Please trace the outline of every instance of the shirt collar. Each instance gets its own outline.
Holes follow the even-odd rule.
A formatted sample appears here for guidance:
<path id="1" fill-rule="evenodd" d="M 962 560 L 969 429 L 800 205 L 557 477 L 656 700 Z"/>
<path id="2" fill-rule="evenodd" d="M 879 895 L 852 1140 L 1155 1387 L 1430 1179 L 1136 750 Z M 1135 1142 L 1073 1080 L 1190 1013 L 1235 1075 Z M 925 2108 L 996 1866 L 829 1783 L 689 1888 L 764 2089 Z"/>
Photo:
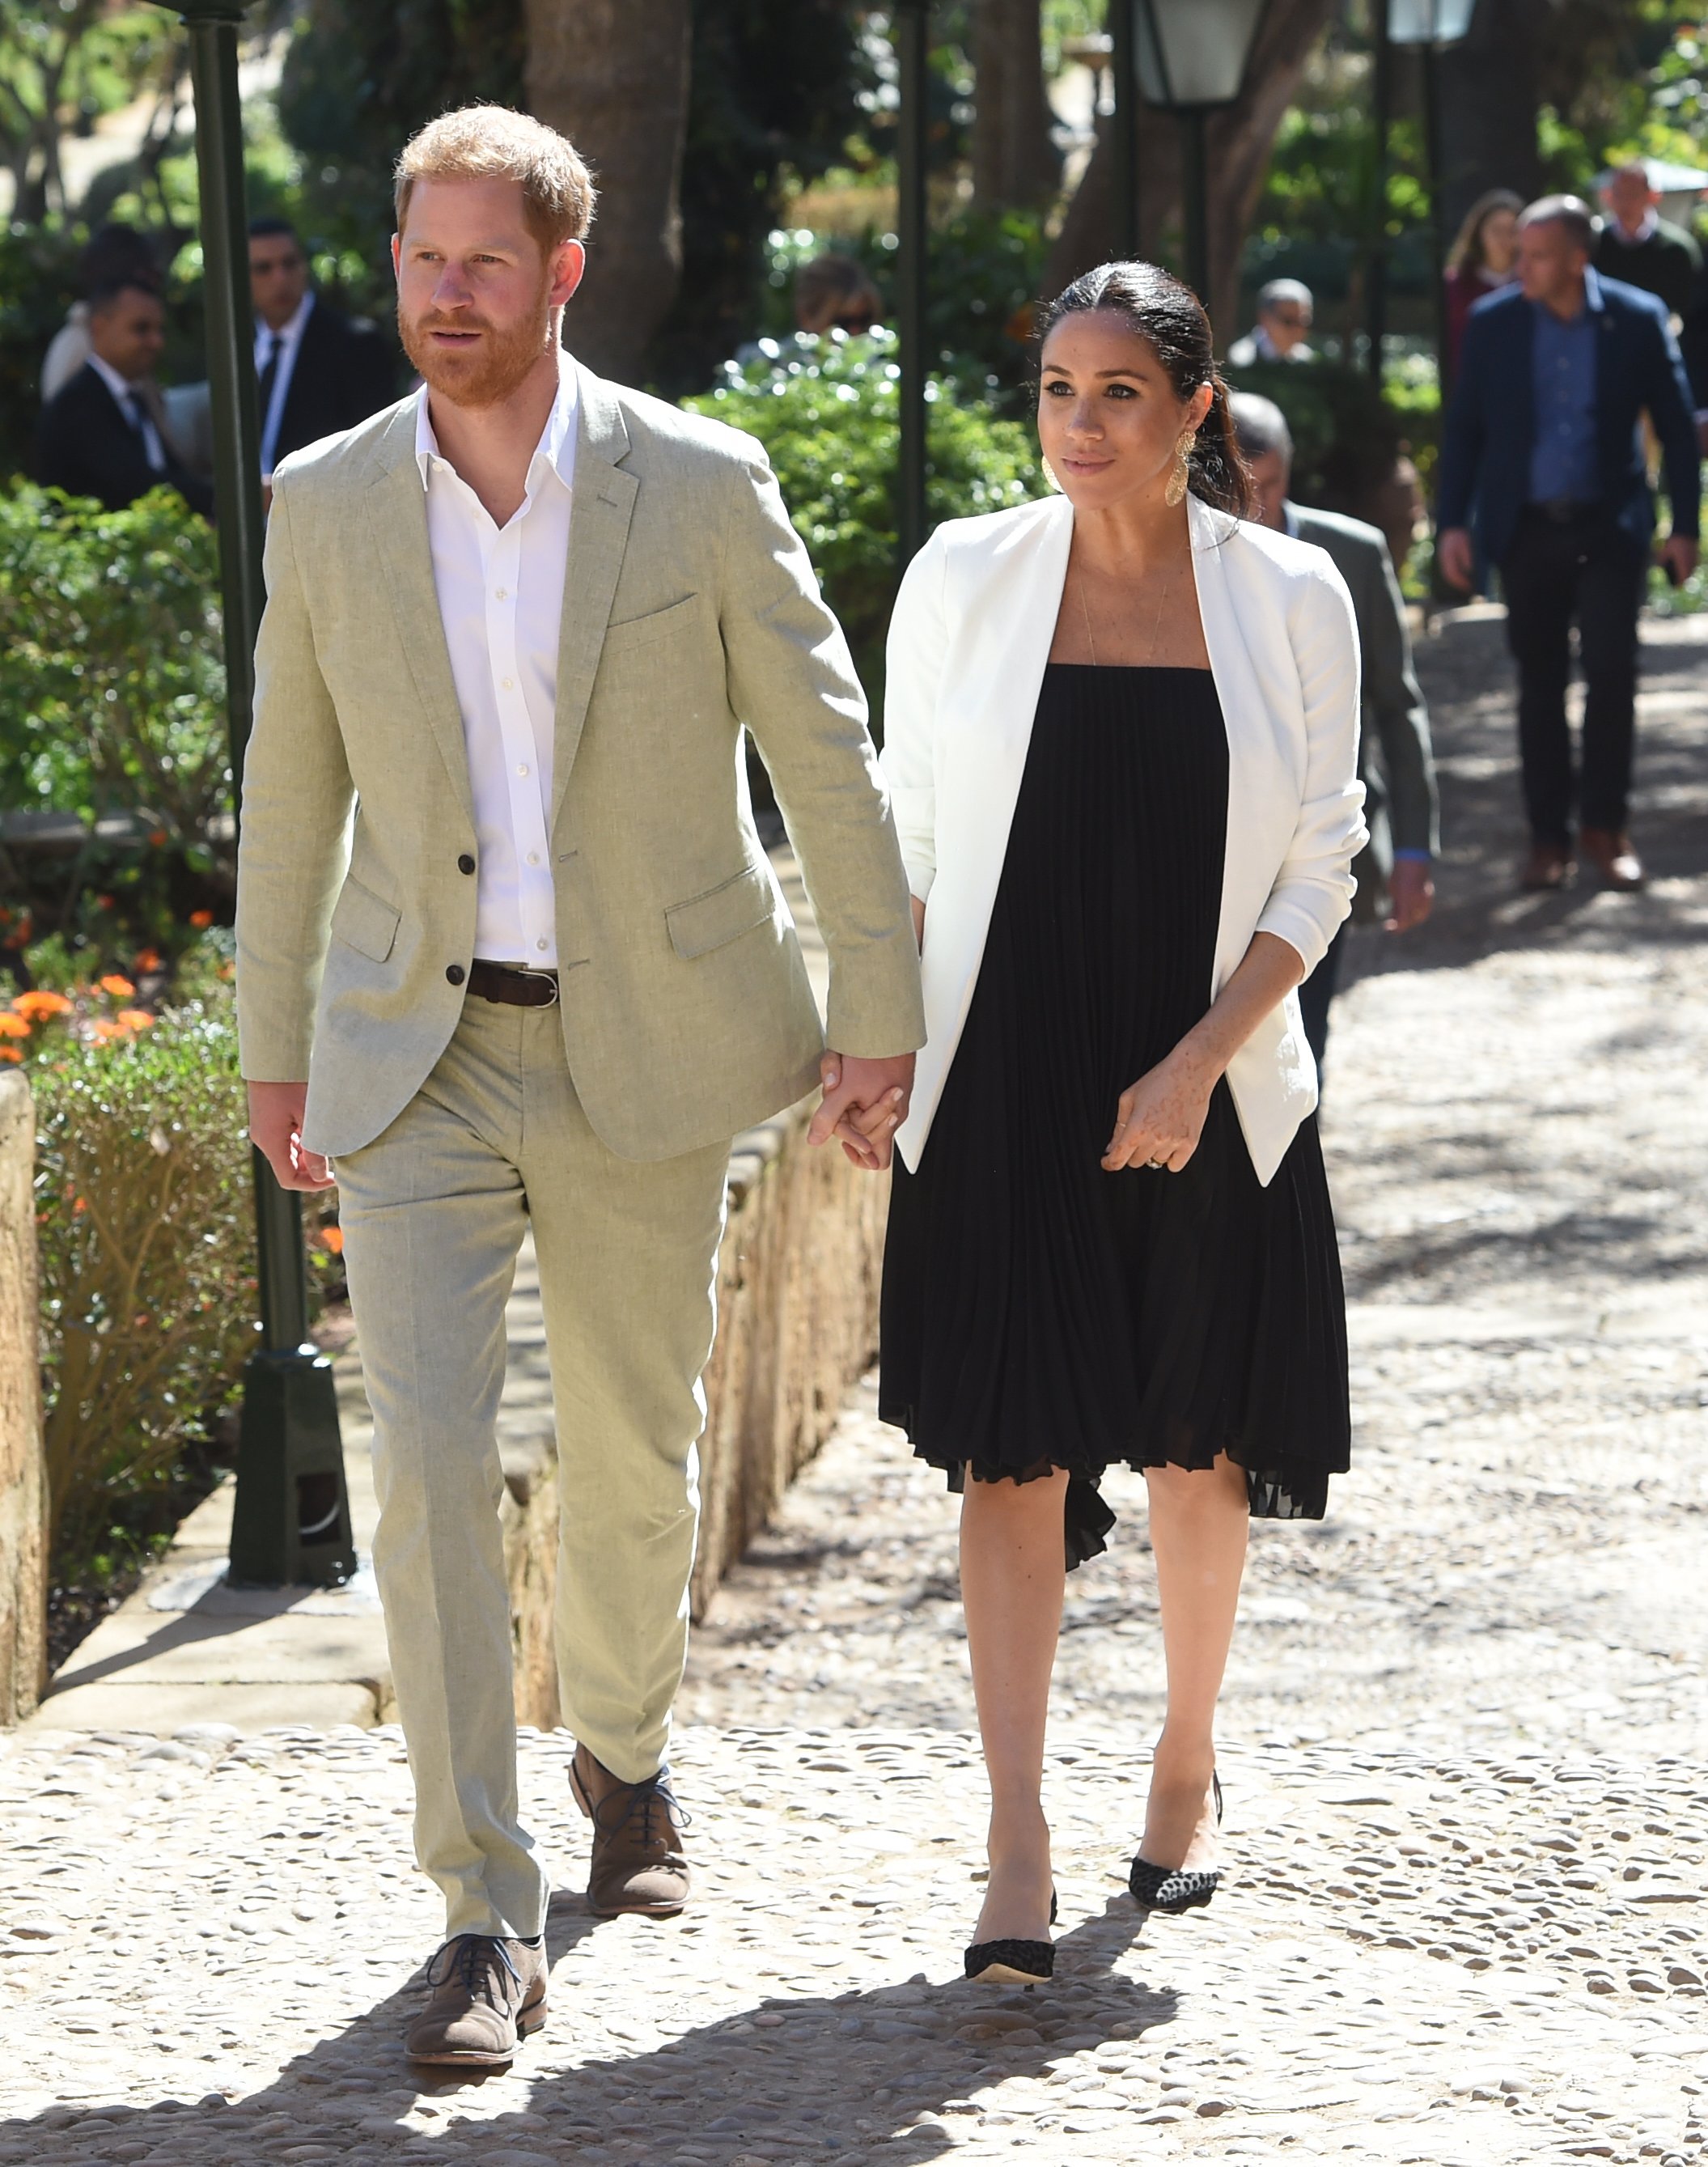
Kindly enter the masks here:
<path id="1" fill-rule="evenodd" d="M 579 385 L 574 366 L 568 352 L 560 347 L 558 352 L 558 389 L 528 469 L 528 489 L 531 495 L 537 469 L 542 461 L 556 473 L 565 488 L 573 489 L 577 438 Z M 424 384 L 417 395 L 415 455 L 424 488 L 427 485 L 432 462 L 442 456 L 431 420 L 427 386 Z"/>
<path id="2" fill-rule="evenodd" d="M 128 402 L 138 387 L 122 377 L 118 371 L 93 351 L 88 357 L 89 366 L 97 373 L 121 407 L 128 411 Z"/>
<path id="3" fill-rule="evenodd" d="M 262 340 L 276 337 L 283 347 L 293 347 L 300 338 L 315 305 L 315 297 L 313 290 L 308 290 L 290 320 L 275 333 L 264 321 L 257 320 L 256 327 L 257 347 Z"/>
<path id="4" fill-rule="evenodd" d="M 1658 214 L 1652 204 L 1646 211 L 1643 218 L 1635 233 L 1627 232 L 1616 218 L 1609 220 L 1610 228 L 1618 241 L 1626 246 L 1633 247 L 1642 246 L 1654 236 L 1659 223 Z"/>
<path id="5" fill-rule="evenodd" d="M 1560 319 L 1541 301 L 1531 305 L 1536 317 L 1547 319 L 1558 329 L 1564 331 L 1584 325 L 1589 316 L 1601 314 L 1605 305 L 1601 279 L 1594 266 L 1586 266 L 1584 276 L 1584 305 L 1570 318 Z"/>

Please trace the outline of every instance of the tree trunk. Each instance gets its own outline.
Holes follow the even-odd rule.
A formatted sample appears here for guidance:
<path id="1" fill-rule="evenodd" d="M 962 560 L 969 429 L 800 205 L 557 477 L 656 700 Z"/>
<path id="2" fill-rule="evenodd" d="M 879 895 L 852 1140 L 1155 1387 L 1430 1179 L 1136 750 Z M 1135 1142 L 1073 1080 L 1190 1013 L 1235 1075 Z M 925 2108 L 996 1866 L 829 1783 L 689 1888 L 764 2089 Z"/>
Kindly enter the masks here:
<path id="1" fill-rule="evenodd" d="M 1219 351 L 1225 348 L 1243 328 L 1236 320 L 1240 256 L 1250 220 L 1262 190 L 1273 140 L 1307 61 L 1332 11 L 1333 0 L 1271 0 L 1248 70 L 1245 93 L 1235 106 L 1212 116 L 1208 130 L 1210 309 Z M 1099 140 L 1069 208 L 1049 263 L 1049 291 L 1058 292 L 1075 277 L 1108 258 L 1113 244 L 1112 153 L 1107 121 L 1099 121 Z M 1169 114 L 1145 107 L 1140 125 L 1140 206 L 1142 247 L 1154 258 L 1164 230 L 1179 217 L 1182 190 L 1180 126 Z"/>
<path id="2" fill-rule="evenodd" d="M 1442 218 L 1444 237 L 1449 243 L 1473 202 L 1490 188 L 1510 188 L 1530 200 L 1540 193 L 1543 180 L 1536 124 L 1541 96 L 1541 40 L 1547 34 L 1547 11 L 1531 0 L 1478 0 L 1466 40 L 1441 51 L 1436 62 L 1440 90 Z"/>
<path id="3" fill-rule="evenodd" d="M 679 182 L 687 119 L 690 44 L 690 0 L 526 0 L 528 43 L 526 82 L 531 111 L 570 138 L 591 167 L 600 194 L 585 282 L 569 309 L 565 342 L 590 366 L 619 380 L 633 381 L 644 348 L 675 298 L 681 270 Z"/>
<path id="4" fill-rule="evenodd" d="M 1060 162 L 1050 134 L 1051 115 L 1044 83 L 1040 9 L 1038 0 L 976 0 L 974 26 L 975 100 L 972 139 L 974 199 L 985 208 L 1035 207 L 1046 202 L 1058 184 Z"/>

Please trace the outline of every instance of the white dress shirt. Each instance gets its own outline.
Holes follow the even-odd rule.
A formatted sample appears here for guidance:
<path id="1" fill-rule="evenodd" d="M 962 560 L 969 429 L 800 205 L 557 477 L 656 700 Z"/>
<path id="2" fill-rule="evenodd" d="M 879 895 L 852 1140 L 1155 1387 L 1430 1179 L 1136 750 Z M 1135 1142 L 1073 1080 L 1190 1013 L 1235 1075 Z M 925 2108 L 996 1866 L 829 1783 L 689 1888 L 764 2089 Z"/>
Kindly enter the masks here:
<path id="1" fill-rule="evenodd" d="M 558 393 L 528 469 L 526 492 L 519 508 L 500 530 L 470 487 L 438 453 L 425 385 L 417 395 L 416 454 L 426 494 L 428 532 L 436 589 L 464 729 L 479 850 L 475 955 L 483 959 L 544 969 L 557 967 L 554 898 L 547 827 L 553 781 L 557 670 L 570 526 L 577 419 L 577 380 L 567 356 L 560 352 Z"/>
<path id="2" fill-rule="evenodd" d="M 278 365 L 267 411 L 261 417 L 261 466 L 263 477 L 270 477 L 276 463 L 277 445 L 295 363 L 304 330 L 315 305 L 315 294 L 309 290 L 290 320 L 276 332 L 263 323 L 256 323 L 255 364 L 258 379 L 268 363 L 277 341 L 278 348 Z"/>
<path id="3" fill-rule="evenodd" d="M 140 432 L 149 467 L 154 473 L 165 474 L 168 464 L 163 444 L 138 385 L 130 383 L 98 355 L 90 352 L 87 363 L 101 378 L 119 405 L 128 425 L 135 427 L 135 414 L 141 415 Z"/>

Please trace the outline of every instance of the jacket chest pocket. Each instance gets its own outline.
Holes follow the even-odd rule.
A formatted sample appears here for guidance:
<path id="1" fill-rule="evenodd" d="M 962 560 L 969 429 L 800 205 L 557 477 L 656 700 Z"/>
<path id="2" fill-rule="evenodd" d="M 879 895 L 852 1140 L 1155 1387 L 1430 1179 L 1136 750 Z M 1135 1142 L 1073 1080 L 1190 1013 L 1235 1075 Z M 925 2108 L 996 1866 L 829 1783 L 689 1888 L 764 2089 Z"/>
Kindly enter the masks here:
<path id="1" fill-rule="evenodd" d="M 352 877 L 347 877 L 332 914 L 329 930 L 335 939 L 374 961 L 384 962 L 392 953 L 401 913 Z"/>

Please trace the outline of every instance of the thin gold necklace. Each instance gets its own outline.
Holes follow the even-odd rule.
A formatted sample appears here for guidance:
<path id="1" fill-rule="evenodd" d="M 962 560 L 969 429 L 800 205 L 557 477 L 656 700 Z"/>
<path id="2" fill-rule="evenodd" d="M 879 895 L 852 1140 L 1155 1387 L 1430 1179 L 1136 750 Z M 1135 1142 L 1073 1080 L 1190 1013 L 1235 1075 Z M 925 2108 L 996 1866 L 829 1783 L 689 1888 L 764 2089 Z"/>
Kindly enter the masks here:
<path id="1" fill-rule="evenodd" d="M 1086 596 L 1083 566 L 1076 568 L 1076 585 L 1081 603 L 1082 618 L 1087 634 L 1092 666 L 1098 666 L 1091 620 Z M 1161 589 L 1156 617 L 1153 625 L 1150 661 L 1153 663 L 1159 643 L 1161 626 L 1175 575 L 1171 567 Z"/>

